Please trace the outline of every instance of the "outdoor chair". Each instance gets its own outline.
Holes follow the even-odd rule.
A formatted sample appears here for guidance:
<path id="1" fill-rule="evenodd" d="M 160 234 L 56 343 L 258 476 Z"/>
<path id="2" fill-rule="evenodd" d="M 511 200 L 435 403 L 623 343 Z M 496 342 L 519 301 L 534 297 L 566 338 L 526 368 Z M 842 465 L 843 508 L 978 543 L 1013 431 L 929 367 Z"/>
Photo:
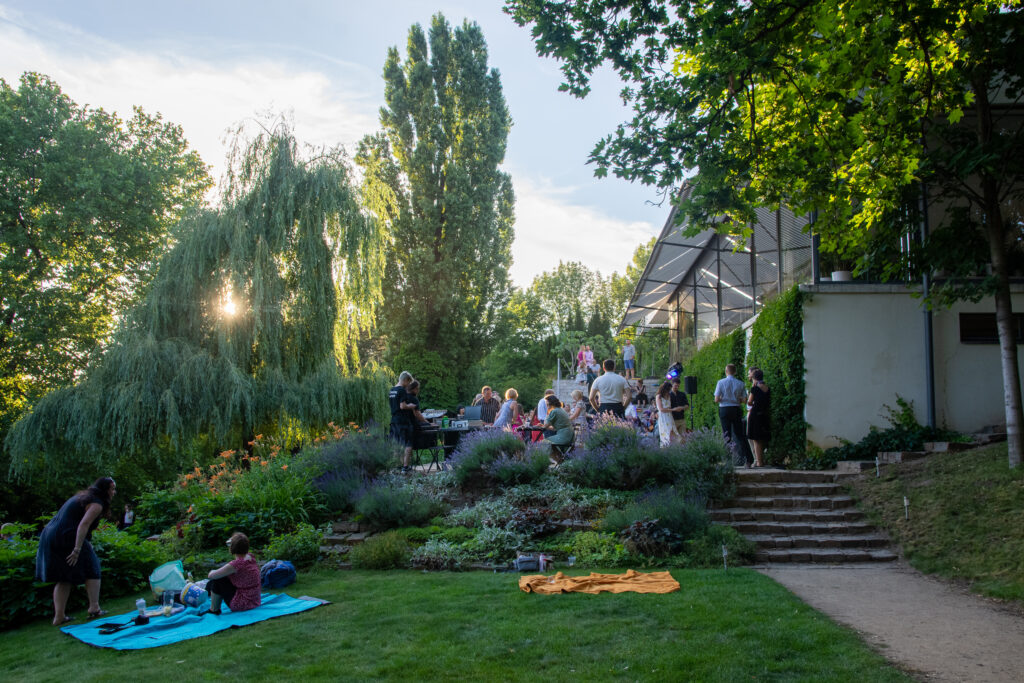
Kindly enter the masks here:
<path id="1" fill-rule="evenodd" d="M 445 445 L 439 441 L 439 433 L 435 430 L 418 429 L 414 431 L 413 440 L 413 451 L 415 455 L 417 465 L 422 464 L 421 455 L 422 451 L 428 451 L 430 455 L 431 459 L 427 466 L 428 473 L 435 465 L 439 471 L 443 468 L 440 461 L 445 455 Z"/>

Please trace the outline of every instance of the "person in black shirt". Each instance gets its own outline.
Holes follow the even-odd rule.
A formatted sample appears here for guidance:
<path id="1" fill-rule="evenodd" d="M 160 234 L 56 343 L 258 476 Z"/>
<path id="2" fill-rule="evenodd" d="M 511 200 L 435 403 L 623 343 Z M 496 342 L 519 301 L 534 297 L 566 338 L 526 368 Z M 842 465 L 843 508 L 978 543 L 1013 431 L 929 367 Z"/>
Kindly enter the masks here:
<path id="1" fill-rule="evenodd" d="M 638 381 L 636 387 L 636 393 L 634 397 L 636 403 L 638 407 L 643 407 L 649 405 L 649 398 L 646 392 L 644 383 L 642 381 Z"/>
<path id="2" fill-rule="evenodd" d="M 399 376 L 398 384 L 390 389 L 389 396 L 389 401 L 391 412 L 390 434 L 394 439 L 404 446 L 403 471 L 408 472 L 410 468 L 412 449 L 412 438 L 413 422 L 411 418 L 412 411 L 417 405 L 408 401 L 409 395 L 406 388 L 413 382 L 413 377 L 409 372 L 403 371 Z"/>
<path id="3" fill-rule="evenodd" d="M 681 435 L 686 433 L 686 422 L 685 413 L 689 408 L 689 404 L 686 395 L 680 389 L 680 382 L 678 378 L 672 380 L 671 386 L 670 399 L 673 416 L 678 431 Z"/>

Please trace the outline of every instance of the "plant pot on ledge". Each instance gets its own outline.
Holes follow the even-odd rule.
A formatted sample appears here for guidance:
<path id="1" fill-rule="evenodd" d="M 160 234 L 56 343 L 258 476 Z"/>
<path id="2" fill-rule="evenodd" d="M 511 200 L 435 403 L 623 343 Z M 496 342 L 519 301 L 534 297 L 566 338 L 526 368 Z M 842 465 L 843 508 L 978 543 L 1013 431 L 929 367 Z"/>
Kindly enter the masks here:
<path id="1" fill-rule="evenodd" d="M 831 272 L 831 282 L 849 282 L 853 280 L 852 271 L 848 270 L 836 270 Z"/>

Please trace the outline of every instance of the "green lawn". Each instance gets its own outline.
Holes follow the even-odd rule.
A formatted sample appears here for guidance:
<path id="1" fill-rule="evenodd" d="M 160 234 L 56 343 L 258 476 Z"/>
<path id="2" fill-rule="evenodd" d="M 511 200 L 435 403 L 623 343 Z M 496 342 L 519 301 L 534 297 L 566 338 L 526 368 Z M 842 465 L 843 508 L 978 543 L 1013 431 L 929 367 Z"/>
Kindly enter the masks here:
<path id="1" fill-rule="evenodd" d="M 775 582 L 747 569 L 673 571 L 682 591 L 666 595 L 609 594 L 540 596 L 520 592 L 515 574 L 326 571 L 303 574 L 287 592 L 293 595 L 309 594 L 333 601 L 332 605 L 195 640 L 150 650 L 122 653 L 86 646 L 41 621 L 0 635 L 0 669 L 10 681 L 287 680 L 459 679 L 470 680 L 716 680 L 873 681 L 908 680 L 856 637 L 799 601 Z M 108 610 L 129 611 L 135 598 L 124 598 L 105 604 Z"/>
<path id="2" fill-rule="evenodd" d="M 1007 447 L 1005 443 L 963 452 L 937 455 L 918 461 L 885 467 L 879 480 L 872 475 L 855 482 L 853 489 L 872 521 L 886 528 L 914 567 L 924 572 L 968 581 L 976 591 L 995 597 L 1024 601 L 1024 467 L 1010 470 L 1007 464 Z M 909 499 L 909 520 L 905 519 L 903 496 Z"/>

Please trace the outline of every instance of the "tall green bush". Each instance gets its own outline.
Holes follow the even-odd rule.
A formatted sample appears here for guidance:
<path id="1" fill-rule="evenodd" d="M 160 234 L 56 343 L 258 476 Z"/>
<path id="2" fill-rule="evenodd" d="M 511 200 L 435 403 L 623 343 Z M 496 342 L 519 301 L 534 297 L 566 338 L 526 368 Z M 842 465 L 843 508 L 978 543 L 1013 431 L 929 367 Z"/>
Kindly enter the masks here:
<path id="1" fill-rule="evenodd" d="M 696 376 L 698 393 L 694 395 L 691 407 L 694 428 L 719 428 L 718 409 L 712 398 L 715 386 L 718 380 L 724 377 L 724 367 L 731 362 L 737 366 L 737 377 L 744 378 L 745 336 L 743 329 L 738 329 L 702 347 L 690 360 L 684 368 L 685 375 Z"/>
<path id="2" fill-rule="evenodd" d="M 770 388 L 771 402 L 771 439 L 766 452 L 768 462 L 780 466 L 788 456 L 801 454 L 805 451 L 807 425 L 804 419 L 805 387 L 804 343 L 802 335 L 804 294 L 795 286 L 763 307 L 752 327 L 750 352 L 747 362 L 749 367 L 759 367 L 764 373 L 764 380 Z"/>

